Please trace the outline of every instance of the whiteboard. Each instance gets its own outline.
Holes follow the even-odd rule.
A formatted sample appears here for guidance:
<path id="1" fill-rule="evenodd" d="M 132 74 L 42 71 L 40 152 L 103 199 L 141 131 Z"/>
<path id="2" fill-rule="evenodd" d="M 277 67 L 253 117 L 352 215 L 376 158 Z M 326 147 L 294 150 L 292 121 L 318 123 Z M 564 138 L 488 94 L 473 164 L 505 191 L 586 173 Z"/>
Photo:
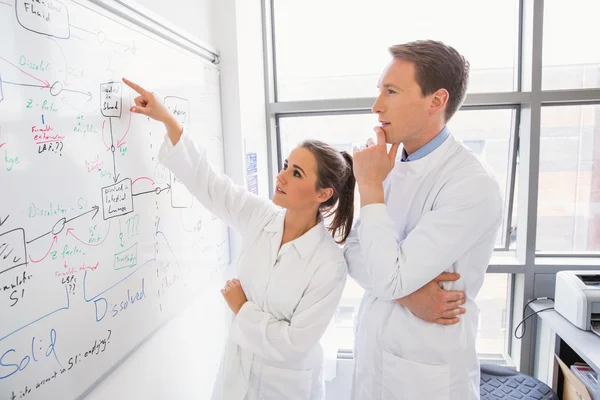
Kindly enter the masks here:
<path id="1" fill-rule="evenodd" d="M 212 163 L 220 172 L 224 168 L 218 69 L 199 45 L 153 21 L 136 14 L 131 5 L 111 1 L 0 0 L 0 399 L 71 399 L 83 396 L 118 365 L 132 351 L 201 292 L 230 259 L 226 227 L 195 201 L 185 187 L 158 162 L 157 153 L 166 133 L 161 124 L 128 112 L 135 96 L 120 80 L 125 76 L 155 92 L 185 125 L 187 133 L 207 146 Z"/>

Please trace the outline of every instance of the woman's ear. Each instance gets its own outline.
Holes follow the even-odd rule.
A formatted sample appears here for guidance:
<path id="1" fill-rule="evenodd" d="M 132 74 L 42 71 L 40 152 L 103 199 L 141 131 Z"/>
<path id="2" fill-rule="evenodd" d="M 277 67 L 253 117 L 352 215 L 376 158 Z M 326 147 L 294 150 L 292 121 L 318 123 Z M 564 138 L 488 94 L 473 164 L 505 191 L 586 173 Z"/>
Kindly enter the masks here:
<path id="1" fill-rule="evenodd" d="M 317 196 L 318 202 L 323 203 L 330 199 L 333 195 L 335 191 L 331 188 L 322 188 L 324 189 L 319 189 L 318 198 Z"/>

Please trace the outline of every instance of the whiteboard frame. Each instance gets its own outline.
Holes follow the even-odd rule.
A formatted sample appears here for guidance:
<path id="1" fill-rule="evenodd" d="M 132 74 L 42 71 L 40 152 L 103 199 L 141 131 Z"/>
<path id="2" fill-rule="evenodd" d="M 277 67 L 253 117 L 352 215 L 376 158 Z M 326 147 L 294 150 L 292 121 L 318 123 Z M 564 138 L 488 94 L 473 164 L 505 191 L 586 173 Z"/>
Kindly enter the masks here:
<path id="1" fill-rule="evenodd" d="M 71 1 L 82 6 L 87 2 L 94 4 L 136 25 L 193 53 L 212 63 L 213 65 L 218 66 L 220 62 L 220 52 L 216 49 L 202 41 L 188 32 L 181 29 L 152 11 L 134 1 L 130 0 L 73 0 Z"/>

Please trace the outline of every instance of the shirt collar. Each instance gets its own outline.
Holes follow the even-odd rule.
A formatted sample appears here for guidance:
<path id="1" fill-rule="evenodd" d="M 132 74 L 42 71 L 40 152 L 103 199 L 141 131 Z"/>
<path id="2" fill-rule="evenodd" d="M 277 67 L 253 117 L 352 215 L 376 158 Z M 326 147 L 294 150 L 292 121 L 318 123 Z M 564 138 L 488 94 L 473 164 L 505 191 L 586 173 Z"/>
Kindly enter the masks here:
<path id="1" fill-rule="evenodd" d="M 430 154 L 440 146 L 447 139 L 450 134 L 450 132 L 446 125 L 431 141 L 430 141 L 410 155 L 407 154 L 404 148 L 402 149 L 401 162 L 406 162 L 415 161 L 419 159 L 423 158 Z"/>
<path id="2" fill-rule="evenodd" d="M 283 212 L 279 212 L 272 218 L 271 218 L 269 222 L 265 225 L 263 229 L 266 231 L 271 233 L 275 233 L 283 230 L 283 222 L 285 213 Z"/>
<path id="3" fill-rule="evenodd" d="M 315 250 L 318 244 L 328 232 L 327 231 L 324 221 L 321 219 L 315 226 L 301 236 L 290 242 L 297 251 L 302 259 L 303 259 L 314 253 Z M 271 219 L 263 229 L 268 232 L 273 233 L 283 232 L 285 212 L 281 212 Z"/>

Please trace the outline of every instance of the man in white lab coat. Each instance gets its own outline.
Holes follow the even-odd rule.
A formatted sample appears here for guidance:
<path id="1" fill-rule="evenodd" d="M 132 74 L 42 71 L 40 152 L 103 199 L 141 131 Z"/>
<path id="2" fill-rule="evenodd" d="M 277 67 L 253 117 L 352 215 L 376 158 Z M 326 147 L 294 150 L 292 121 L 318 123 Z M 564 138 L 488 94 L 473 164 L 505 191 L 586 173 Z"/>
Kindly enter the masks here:
<path id="1" fill-rule="evenodd" d="M 377 143 L 370 140 L 362 150 L 355 149 L 354 165 L 361 201 L 359 219 L 344 248 L 350 274 L 365 290 L 357 319 L 353 389 L 353 399 L 466 400 L 479 398 L 479 365 L 476 352 L 476 340 L 479 312 L 474 300 L 483 283 L 502 218 L 502 196 L 498 183 L 484 163 L 451 135 L 446 125 L 465 98 L 470 64 L 454 49 L 436 41 L 418 41 L 390 47 L 392 60 L 383 72 L 378 85 L 380 93 L 373 107 L 381 125 L 376 127 Z M 466 296 L 466 312 L 459 323 L 450 325 L 429 322 L 414 315 L 402 302 L 444 271 L 461 273 L 461 280 L 444 284 L 444 288 L 464 291 Z M 386 143 L 392 144 L 388 152 Z"/>

